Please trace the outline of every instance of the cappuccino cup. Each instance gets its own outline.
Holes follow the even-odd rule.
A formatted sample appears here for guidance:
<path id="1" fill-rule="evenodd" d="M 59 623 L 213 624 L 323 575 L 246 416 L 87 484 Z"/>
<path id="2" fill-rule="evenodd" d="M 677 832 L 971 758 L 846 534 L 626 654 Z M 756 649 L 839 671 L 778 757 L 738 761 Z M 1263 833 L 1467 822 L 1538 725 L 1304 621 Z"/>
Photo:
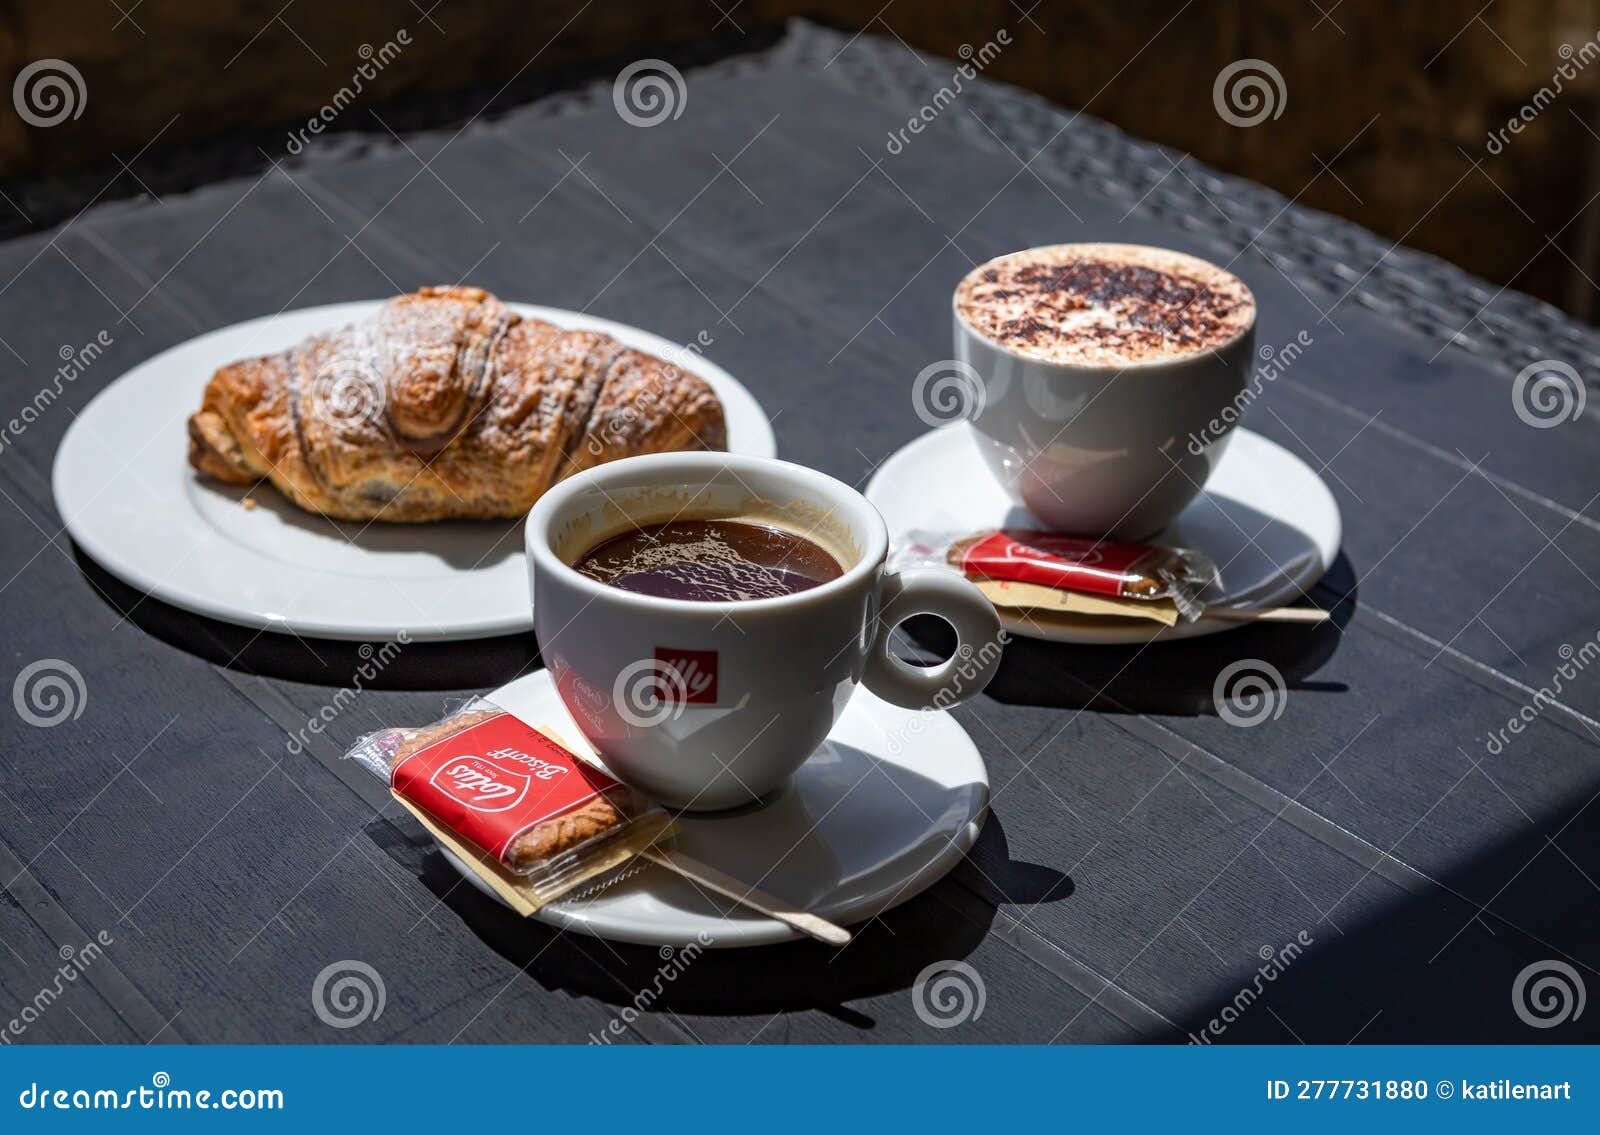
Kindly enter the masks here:
<path id="1" fill-rule="evenodd" d="M 625 459 L 591 469 L 557 484 L 532 509 L 525 528 L 536 637 L 559 694 L 576 724 L 615 776 L 664 804 L 689 811 L 718 810 L 758 801 L 782 787 L 823 741 L 859 684 L 892 704 L 912 708 L 948 708 L 980 693 L 999 665 L 1002 641 L 995 609 L 974 586 L 954 573 L 934 569 L 886 571 L 888 539 L 884 518 L 858 492 L 823 473 L 776 460 L 721 453 L 669 453 Z M 775 597 L 711 601 L 640 593 L 593 578 L 573 566 L 606 541 L 675 522 L 718 519 L 773 527 L 827 551 L 841 569 L 836 578 Z M 918 613 L 936 615 L 952 625 L 959 645 L 948 660 L 929 667 L 911 665 L 890 651 L 891 631 Z"/>
<path id="2" fill-rule="evenodd" d="M 953 297 L 955 356 L 977 380 L 968 415 L 976 442 L 991 470 L 1015 501 L 1049 528 L 1078 535 L 1133 540 L 1148 538 L 1175 519 L 1199 492 L 1225 451 L 1235 414 L 1221 430 L 1215 418 L 1245 390 L 1252 367 L 1256 306 L 1250 290 L 1236 276 L 1206 261 L 1174 251 L 1124 244 L 1068 244 L 1036 248 L 996 258 L 977 267 L 962 280 Z"/>

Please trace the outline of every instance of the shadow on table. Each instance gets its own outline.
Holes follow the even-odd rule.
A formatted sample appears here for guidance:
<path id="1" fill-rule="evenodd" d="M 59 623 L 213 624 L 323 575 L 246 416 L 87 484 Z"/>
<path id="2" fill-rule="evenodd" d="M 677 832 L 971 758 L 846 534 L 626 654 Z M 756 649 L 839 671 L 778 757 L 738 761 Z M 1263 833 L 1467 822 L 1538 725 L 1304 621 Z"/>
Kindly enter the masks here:
<path id="1" fill-rule="evenodd" d="M 926 892 L 855 928 L 855 940 L 842 951 L 807 940 L 765 946 L 700 952 L 674 967 L 681 970 L 671 981 L 661 981 L 665 959 L 657 947 L 602 941 L 521 918 L 465 882 L 420 832 L 413 836 L 386 822 L 376 822 L 367 829 L 383 850 L 406 866 L 473 932 L 540 986 L 596 999 L 615 1006 L 630 1006 L 641 990 L 651 990 L 650 1013 L 740 1016 L 815 1009 L 859 1029 L 875 1028 L 874 1018 L 844 1003 L 910 988 L 928 964 L 967 957 L 984 939 L 995 914 L 992 895 L 983 893 L 985 887 L 1000 887 L 1010 904 L 1028 905 L 1065 899 L 1074 892 L 1071 878 L 1051 868 L 1010 859 L 1001 821 L 991 814 L 971 855 L 984 858 L 989 882 L 977 888 L 961 880 L 968 876 L 965 863 Z"/>
<path id="2" fill-rule="evenodd" d="M 1216 713 L 1213 688 L 1222 669 L 1245 658 L 1268 663 L 1281 674 L 1288 689 L 1344 690 L 1344 685 L 1307 680 L 1331 658 L 1357 605 L 1355 572 L 1343 552 L 1309 595 L 1332 612 L 1331 621 L 1317 625 L 1255 624 L 1197 638 L 1141 645 L 1063 644 L 1012 635 L 1000 667 L 985 693 L 1001 703 L 1114 713 L 1193 715 Z M 932 617 L 909 620 L 903 627 L 907 637 L 934 657 L 947 657 L 955 646 L 953 632 L 945 622 Z"/>
<path id="3" fill-rule="evenodd" d="M 1543 813 L 1527 830 L 1464 859 L 1441 876 L 1441 889 L 1397 867 L 1385 873 L 1411 892 L 1382 908 L 1361 900 L 1395 888 L 1381 877 L 1364 876 L 1349 898 L 1312 896 L 1322 902 L 1339 899 L 1329 914 L 1337 927 L 1307 910 L 1310 946 L 1280 967 L 1243 950 L 1237 974 L 1204 995 L 1177 1021 L 1184 1036 L 1206 1043 L 1503 1043 L 1594 1043 L 1600 1040 L 1600 1013 L 1585 1001 L 1600 990 L 1600 889 L 1600 808 L 1589 805 L 1600 791 L 1600 779 L 1572 791 L 1567 805 Z M 1294 938 L 1262 944 L 1277 953 Z"/>
<path id="4" fill-rule="evenodd" d="M 223 667 L 270 678 L 339 687 L 394 690 L 478 688 L 498 685 L 541 664 L 532 632 L 461 642 L 415 642 L 388 653 L 383 642 L 358 643 L 254 630 L 198 615 L 147 596 L 104 570 L 74 544 L 75 559 L 86 580 L 119 615 L 161 641 Z"/>

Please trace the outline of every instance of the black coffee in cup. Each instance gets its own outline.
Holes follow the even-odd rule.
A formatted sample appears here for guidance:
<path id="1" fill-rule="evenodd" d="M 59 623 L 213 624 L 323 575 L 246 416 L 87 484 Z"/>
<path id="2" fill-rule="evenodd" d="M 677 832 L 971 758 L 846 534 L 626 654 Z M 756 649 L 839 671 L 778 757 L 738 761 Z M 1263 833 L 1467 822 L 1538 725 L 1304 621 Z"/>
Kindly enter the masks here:
<path id="1" fill-rule="evenodd" d="M 663 598 L 712 602 L 744 601 L 779 597 L 805 591 L 842 576 L 843 569 L 830 553 L 808 539 L 768 525 L 738 520 L 698 520 L 684 519 L 638 528 L 604 540 L 589 550 L 574 565 L 583 575 L 617 588 Z"/>

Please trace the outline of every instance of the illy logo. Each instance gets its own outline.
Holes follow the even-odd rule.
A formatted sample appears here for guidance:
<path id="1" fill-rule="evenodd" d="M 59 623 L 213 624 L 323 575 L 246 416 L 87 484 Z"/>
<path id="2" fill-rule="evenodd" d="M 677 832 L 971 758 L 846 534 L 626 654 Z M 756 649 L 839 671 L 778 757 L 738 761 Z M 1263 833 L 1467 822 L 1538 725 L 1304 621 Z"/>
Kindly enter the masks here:
<path id="1" fill-rule="evenodd" d="M 683 681 L 681 700 L 688 704 L 715 704 L 718 699 L 718 656 L 716 651 L 694 650 L 657 646 L 655 650 L 655 660 L 666 673 L 675 675 Z"/>

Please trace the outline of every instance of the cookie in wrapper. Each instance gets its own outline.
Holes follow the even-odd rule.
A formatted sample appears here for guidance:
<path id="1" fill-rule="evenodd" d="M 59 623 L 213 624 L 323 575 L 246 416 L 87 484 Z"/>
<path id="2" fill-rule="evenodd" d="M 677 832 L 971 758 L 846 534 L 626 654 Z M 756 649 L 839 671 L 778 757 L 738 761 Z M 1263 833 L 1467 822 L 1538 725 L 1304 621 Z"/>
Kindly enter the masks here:
<path id="1" fill-rule="evenodd" d="M 417 728 L 383 730 L 360 739 L 348 755 L 388 782 L 394 795 L 437 828 L 516 879 L 516 885 L 538 895 L 540 904 L 623 863 L 644 847 L 670 836 L 671 821 L 666 811 L 579 757 L 553 737 L 482 698 L 443 720 Z"/>
<path id="2" fill-rule="evenodd" d="M 1069 536 L 1037 529 L 1003 528 L 961 534 L 910 532 L 891 565 L 899 569 L 919 563 L 943 563 L 976 580 L 1010 581 L 1134 602 L 1171 601 L 1184 621 L 1196 620 L 1204 611 L 1203 592 L 1218 579 L 1217 569 L 1205 555 L 1189 549 Z"/>

